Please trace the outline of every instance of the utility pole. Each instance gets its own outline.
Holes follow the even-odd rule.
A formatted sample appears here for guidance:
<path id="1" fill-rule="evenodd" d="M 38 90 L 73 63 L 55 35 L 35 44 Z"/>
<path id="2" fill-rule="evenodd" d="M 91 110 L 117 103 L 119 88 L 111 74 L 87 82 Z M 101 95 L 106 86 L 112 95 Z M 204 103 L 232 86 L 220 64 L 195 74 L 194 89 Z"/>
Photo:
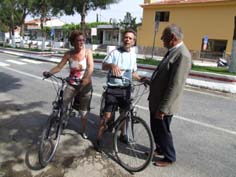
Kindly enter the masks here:
<path id="1" fill-rule="evenodd" d="M 234 33 L 233 38 L 232 49 L 231 56 L 231 60 L 229 68 L 229 72 L 234 73 L 236 73 L 236 17 L 235 15 L 234 22 Z"/>
<path id="2" fill-rule="evenodd" d="M 156 13 L 155 19 L 155 23 L 154 32 L 154 36 L 152 50 L 152 57 L 151 57 L 153 60 L 154 51 L 155 43 L 156 33 L 158 32 L 159 24 L 159 17 Z"/>
<path id="3" fill-rule="evenodd" d="M 99 22 L 98 12 L 96 15 L 96 22 Z"/>
<path id="4" fill-rule="evenodd" d="M 154 52 L 155 42 L 156 35 L 157 31 L 155 29 L 154 34 L 154 36 L 152 50 L 152 54 L 151 59 L 153 59 Z"/>

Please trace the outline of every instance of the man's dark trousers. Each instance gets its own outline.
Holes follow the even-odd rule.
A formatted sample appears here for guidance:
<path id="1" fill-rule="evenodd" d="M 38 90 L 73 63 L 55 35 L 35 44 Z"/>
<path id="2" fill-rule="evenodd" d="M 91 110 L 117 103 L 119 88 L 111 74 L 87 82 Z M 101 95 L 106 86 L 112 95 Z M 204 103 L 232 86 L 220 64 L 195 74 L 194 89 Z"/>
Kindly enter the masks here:
<path id="1" fill-rule="evenodd" d="M 173 115 L 168 115 L 163 117 L 165 118 L 162 120 L 155 118 L 155 113 L 151 113 L 150 118 L 151 116 L 150 124 L 151 122 L 151 128 L 157 148 L 157 150 L 160 150 L 163 154 L 166 160 L 170 161 L 171 162 L 175 162 L 176 160 L 176 155 L 174 146 L 173 141 L 172 135 L 170 130 L 170 126 Z M 160 149 L 158 147 L 159 145 Z"/>

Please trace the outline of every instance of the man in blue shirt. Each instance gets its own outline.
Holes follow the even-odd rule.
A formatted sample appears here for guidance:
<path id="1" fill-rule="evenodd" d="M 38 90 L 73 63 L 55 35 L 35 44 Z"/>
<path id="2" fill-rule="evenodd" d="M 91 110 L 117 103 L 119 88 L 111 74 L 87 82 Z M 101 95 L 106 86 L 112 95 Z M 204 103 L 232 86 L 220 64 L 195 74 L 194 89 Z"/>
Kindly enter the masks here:
<path id="1" fill-rule="evenodd" d="M 108 91 L 105 98 L 105 103 L 104 114 L 101 118 L 100 124 L 98 132 L 97 139 L 95 147 L 98 151 L 100 147 L 100 141 L 102 137 L 105 128 L 106 122 L 110 120 L 111 116 L 111 112 L 117 104 L 121 110 L 129 106 L 129 101 L 131 94 L 130 82 L 131 82 L 133 78 L 139 81 L 143 80 L 137 73 L 136 55 L 132 47 L 135 45 L 136 35 L 135 31 L 131 30 L 124 31 L 123 42 L 123 46 L 116 49 L 111 52 L 104 60 L 102 65 L 102 69 L 108 71 L 107 80 Z M 120 139 L 125 138 L 125 136 L 121 134 Z M 125 79 L 119 79 L 123 77 Z"/>

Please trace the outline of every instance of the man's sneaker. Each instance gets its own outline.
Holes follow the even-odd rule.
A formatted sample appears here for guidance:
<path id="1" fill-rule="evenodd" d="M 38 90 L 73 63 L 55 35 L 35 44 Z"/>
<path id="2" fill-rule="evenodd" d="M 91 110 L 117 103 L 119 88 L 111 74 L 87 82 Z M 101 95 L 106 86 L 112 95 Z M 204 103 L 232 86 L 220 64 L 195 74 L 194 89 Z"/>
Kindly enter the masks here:
<path id="1" fill-rule="evenodd" d="M 82 133 L 81 135 L 83 139 L 88 139 L 88 135 L 87 137 L 86 133 Z"/>
<path id="2" fill-rule="evenodd" d="M 120 141 L 123 143 L 128 144 L 129 142 L 127 135 L 120 135 L 119 140 Z"/>
<path id="3" fill-rule="evenodd" d="M 125 144 L 130 144 L 128 145 L 134 144 L 137 142 L 132 138 L 128 138 L 128 136 L 126 135 L 120 135 L 119 140 L 121 142 Z"/>

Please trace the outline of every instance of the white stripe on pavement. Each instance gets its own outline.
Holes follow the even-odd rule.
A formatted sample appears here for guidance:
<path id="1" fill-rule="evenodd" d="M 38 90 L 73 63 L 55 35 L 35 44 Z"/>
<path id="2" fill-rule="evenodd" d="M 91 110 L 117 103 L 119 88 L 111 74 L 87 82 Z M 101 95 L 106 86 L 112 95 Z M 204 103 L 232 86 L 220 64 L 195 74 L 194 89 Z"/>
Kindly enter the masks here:
<path id="1" fill-rule="evenodd" d="M 219 127 L 205 123 L 198 121 L 187 118 L 181 116 L 175 115 L 175 118 L 188 122 L 194 124 L 202 126 L 213 129 L 219 131 L 230 134 L 236 136 L 236 131 L 233 131 L 229 130 Z M 21 74 L 24 75 L 38 79 L 42 80 L 42 77 L 41 77 L 34 75 L 21 71 L 7 67 L 4 67 L 4 68 Z M 139 108 L 147 111 L 148 109 L 149 108 L 137 105 L 138 108 L 139 106 Z M 101 97 L 101 94 L 93 92 L 93 96 Z M 52 82 L 48 80 L 47 80 L 45 81 Z"/>
<path id="2" fill-rule="evenodd" d="M 0 62 L 0 66 L 2 66 L 6 67 L 7 66 L 11 66 L 8 64 Z"/>
<path id="3" fill-rule="evenodd" d="M 22 65 L 26 64 L 26 63 L 18 61 L 12 60 L 5 60 L 8 62 L 20 65 Z"/>
<path id="4" fill-rule="evenodd" d="M 175 117 L 175 118 L 189 122 L 195 124 L 203 126 L 209 128 L 221 131 L 225 133 L 232 134 L 232 135 L 236 135 L 236 132 L 234 131 L 229 130 L 215 126 L 205 123 L 190 119 L 180 116 L 177 115 L 173 117 Z"/>
<path id="5" fill-rule="evenodd" d="M 35 64 L 39 64 L 44 63 L 39 61 L 28 59 L 21 59 L 22 61 Z"/>

